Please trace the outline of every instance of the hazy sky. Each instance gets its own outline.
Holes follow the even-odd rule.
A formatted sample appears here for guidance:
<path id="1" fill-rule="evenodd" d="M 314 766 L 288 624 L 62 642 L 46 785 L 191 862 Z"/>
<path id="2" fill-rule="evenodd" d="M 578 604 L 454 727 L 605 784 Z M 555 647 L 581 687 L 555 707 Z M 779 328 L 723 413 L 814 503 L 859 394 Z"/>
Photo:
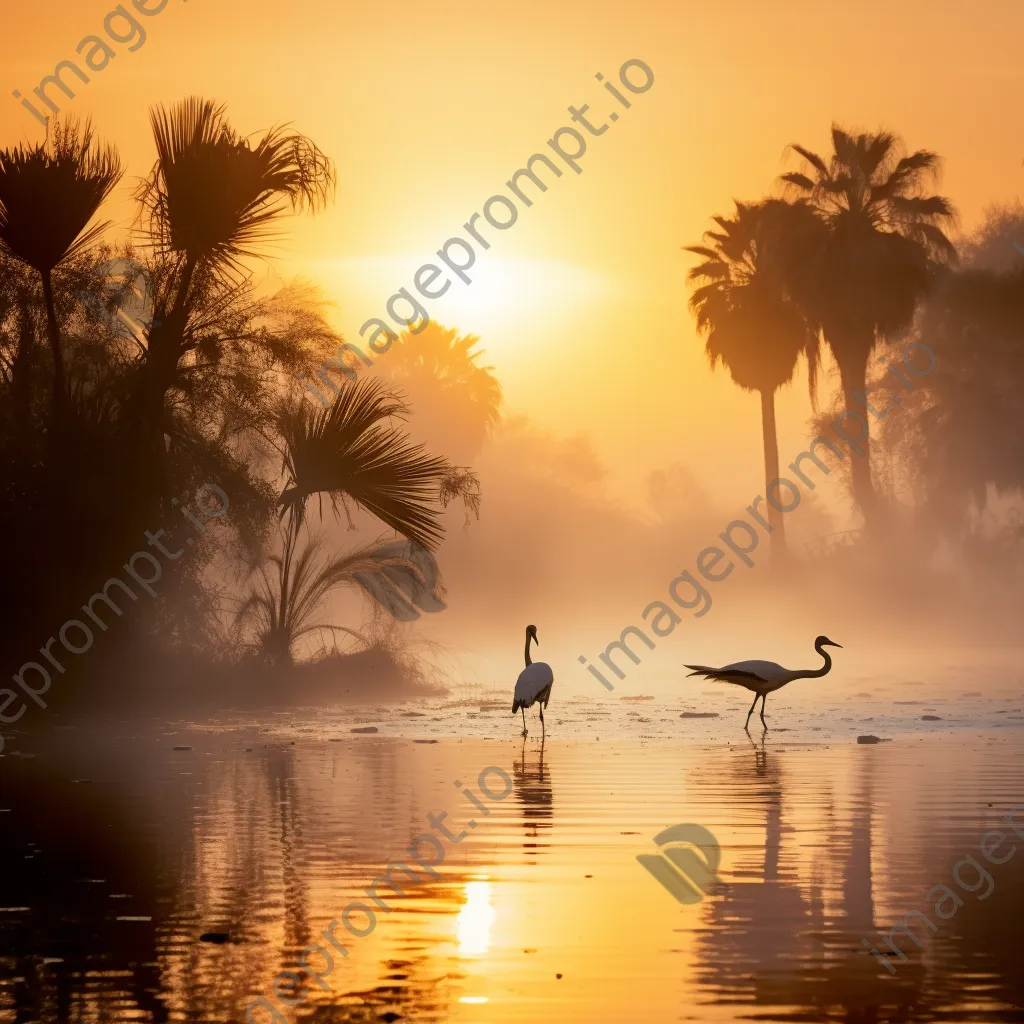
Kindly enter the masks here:
<path id="1" fill-rule="evenodd" d="M 323 285 L 338 303 L 337 323 L 350 339 L 423 262 L 569 118 L 565 107 L 589 102 L 597 125 L 618 105 L 593 77 L 599 72 L 614 81 L 622 61 L 638 57 L 653 68 L 656 83 L 601 137 L 591 139 L 579 177 L 567 171 L 478 261 L 474 285 L 456 284 L 430 311 L 441 321 L 480 335 L 503 381 L 509 406 L 559 433 L 589 433 L 614 470 L 631 481 L 674 460 L 690 464 L 705 476 L 729 466 L 723 497 L 744 497 L 760 489 L 759 410 L 757 396 L 738 392 L 724 373 L 709 374 L 685 306 L 684 273 L 691 260 L 679 247 L 697 242 L 712 214 L 729 212 L 732 197 L 757 198 L 787 165 L 783 148 L 794 140 L 824 150 L 830 123 L 898 130 L 912 147 L 931 147 L 946 159 L 943 187 L 971 228 L 989 203 L 1018 195 L 1022 154 L 1007 125 L 1017 124 L 1023 95 L 1019 50 L 1024 10 L 1011 3 L 864 2 L 855 8 L 789 0 L 786 4 L 548 3 L 522 0 L 510 9 L 455 0 L 441 7 L 402 2 L 358 8 L 324 0 L 171 0 L 161 13 L 145 20 L 148 39 L 134 54 L 116 44 L 116 57 L 63 109 L 93 116 L 100 133 L 118 144 L 129 166 L 121 197 L 152 160 L 147 110 L 195 93 L 225 101 L 236 127 L 248 134 L 290 120 L 338 162 L 338 201 L 324 214 L 290 221 L 273 274 L 304 273 Z M 88 34 L 101 33 L 111 0 L 57 0 L 45 5 L 11 5 L 1 46 L 9 101 L 0 104 L 0 140 L 37 140 L 43 128 L 9 93 L 31 91 Z M 809 410 L 800 382 L 780 398 L 781 454 L 793 453 Z"/>
<path id="2" fill-rule="evenodd" d="M 337 303 L 336 324 L 351 341 L 366 318 L 383 315 L 387 300 L 492 195 L 569 120 L 567 106 L 587 104 L 596 126 L 617 110 L 622 116 L 588 145 L 579 176 L 566 169 L 507 232 L 489 231 L 492 248 L 479 253 L 472 286 L 458 283 L 428 307 L 435 320 L 479 336 L 506 392 L 506 411 L 530 417 L 533 441 L 510 441 L 481 461 L 488 520 L 450 540 L 443 560 L 454 587 L 445 629 L 475 647 L 475 608 L 518 658 L 524 622 L 541 621 L 537 595 L 550 579 L 548 635 L 564 633 L 568 659 L 585 646 L 569 634 L 581 615 L 596 644 L 625 624 L 620 611 L 569 609 L 556 595 L 593 573 L 603 601 L 639 609 L 679 568 L 652 553 L 686 561 L 763 488 L 759 400 L 708 368 L 686 304 L 685 271 L 694 262 L 680 247 L 698 242 L 713 214 L 730 212 L 733 198 L 757 199 L 795 162 L 784 151 L 792 141 L 826 152 L 830 125 L 897 131 L 911 148 L 933 148 L 945 161 L 941 190 L 957 204 L 965 231 L 977 226 L 987 205 L 1017 199 L 1024 155 L 1009 126 L 1021 123 L 1024 10 L 1017 4 L 866 0 L 855 7 L 789 0 L 785 3 L 521 2 L 497 7 L 457 0 L 441 6 L 400 2 L 359 8 L 326 0 L 172 0 L 144 23 L 148 39 L 135 53 L 115 44 L 116 55 L 63 110 L 92 117 L 101 135 L 117 143 L 130 171 L 108 211 L 126 231 L 134 211 L 129 192 L 153 161 L 147 110 L 195 94 L 224 101 L 238 130 L 252 134 L 289 120 L 336 161 L 340 186 L 327 212 L 290 220 L 268 272 L 282 280 L 305 274 Z M 54 0 L 48 5 L 11 5 L 1 44 L 8 99 L 0 104 L 0 145 L 40 139 L 43 128 L 9 93 L 29 94 L 86 35 L 102 33 L 111 0 Z M 677 463 L 691 469 L 701 511 L 689 513 L 704 541 L 691 541 L 668 525 L 650 537 L 622 538 L 632 520 L 613 511 L 616 503 L 641 505 L 646 475 Z M 559 477 L 558 439 L 583 434 L 609 469 L 601 501 L 525 482 L 507 467 L 530 462 Z M 810 409 L 802 377 L 778 401 L 783 466 L 801 449 Z M 644 60 L 656 75 L 652 88 L 622 109 L 594 75 L 616 81 L 621 64 Z M 832 482 L 815 497 L 833 505 L 842 487 Z M 622 565 L 606 565 L 604 553 L 615 547 Z"/>

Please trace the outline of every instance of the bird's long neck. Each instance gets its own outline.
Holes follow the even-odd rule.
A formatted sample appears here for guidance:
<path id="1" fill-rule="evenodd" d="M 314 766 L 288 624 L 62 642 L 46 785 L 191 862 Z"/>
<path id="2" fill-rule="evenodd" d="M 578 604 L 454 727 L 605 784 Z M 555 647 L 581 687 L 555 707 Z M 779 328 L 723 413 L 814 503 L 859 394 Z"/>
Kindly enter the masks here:
<path id="1" fill-rule="evenodd" d="M 826 675 L 830 670 L 832 666 L 832 660 L 828 652 L 824 650 L 821 646 L 816 644 L 815 649 L 820 656 L 824 658 L 824 664 L 820 669 L 803 671 L 798 674 L 798 678 L 817 678 Z"/>
<path id="2" fill-rule="evenodd" d="M 531 637 L 529 633 L 526 635 L 525 652 L 525 663 L 527 667 L 531 665 L 532 661 L 530 655 L 530 649 Z"/>

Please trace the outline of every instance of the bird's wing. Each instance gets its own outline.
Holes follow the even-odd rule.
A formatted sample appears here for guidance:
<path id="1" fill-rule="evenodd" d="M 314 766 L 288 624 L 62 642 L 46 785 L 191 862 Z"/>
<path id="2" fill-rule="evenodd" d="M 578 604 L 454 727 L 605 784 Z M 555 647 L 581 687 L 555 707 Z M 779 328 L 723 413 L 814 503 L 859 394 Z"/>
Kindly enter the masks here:
<path id="1" fill-rule="evenodd" d="M 776 682 L 789 676 L 791 672 L 774 662 L 759 660 L 749 660 L 724 666 L 724 671 L 739 671 L 767 682 Z"/>
<path id="2" fill-rule="evenodd" d="M 515 687 L 513 713 L 517 712 L 520 707 L 530 707 L 542 691 L 553 683 L 553 670 L 545 663 L 535 663 L 526 667 L 519 676 Z"/>
<path id="3" fill-rule="evenodd" d="M 788 675 L 784 669 L 774 663 L 754 660 L 731 664 L 720 668 L 692 665 L 684 666 L 691 669 L 691 676 L 698 675 L 708 679 L 719 681 L 739 683 L 751 682 L 771 682 L 778 681 L 777 673 Z"/>

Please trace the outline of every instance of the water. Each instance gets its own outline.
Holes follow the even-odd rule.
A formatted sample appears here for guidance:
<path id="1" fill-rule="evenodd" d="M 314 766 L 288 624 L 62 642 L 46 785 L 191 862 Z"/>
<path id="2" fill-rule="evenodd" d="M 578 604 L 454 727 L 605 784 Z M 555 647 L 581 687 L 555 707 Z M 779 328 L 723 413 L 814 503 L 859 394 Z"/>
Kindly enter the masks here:
<path id="1" fill-rule="evenodd" d="M 980 855 L 981 838 L 1024 798 L 1024 735 L 1012 715 L 1021 698 L 903 705 L 866 700 L 811 711 L 775 709 L 782 731 L 748 739 L 741 727 L 748 703 L 739 694 L 722 699 L 719 719 L 679 719 L 687 701 L 564 701 L 548 715 L 549 737 L 522 740 L 504 702 L 437 700 L 388 708 L 313 709 L 266 716 L 231 715 L 210 723 L 68 723 L 33 737 L 8 736 L 0 771 L 0 1021 L 185 1021 L 196 1024 L 245 1020 L 246 1004 L 264 995 L 297 1021 L 617 1022 L 638 1020 L 1015 1021 L 1024 1019 L 1024 981 L 1018 968 L 1024 891 L 1024 841 L 1002 826 L 1019 850 L 1000 866 Z M 658 851 L 652 837 L 668 826 L 689 822 L 709 828 L 721 846 L 720 884 L 696 904 L 679 904 L 635 859 Z M 308 957 L 325 982 L 290 1010 L 272 995 L 274 981 L 314 942 L 335 954 L 331 973 L 318 952 Z M 919 923 L 920 948 L 904 936 L 905 961 L 888 955 L 894 974 L 866 951 L 862 939 L 886 951 L 885 933 L 911 910 L 928 912 L 934 931 Z M 406 852 L 417 833 L 434 834 L 426 814 L 443 812 L 454 842 L 439 840 L 444 857 L 432 879 Z M 363 938 L 335 927 L 345 958 L 321 934 L 356 899 L 376 910 L 374 930 Z M 994 887 L 985 900 L 955 883 L 952 869 L 967 853 L 990 872 Z M 417 868 L 417 885 L 396 872 L 404 899 L 381 885 L 382 911 L 364 891 L 391 861 Z M 950 886 L 964 903 L 941 921 L 924 895 L 936 885 Z M 501 800 L 482 794 L 479 774 L 491 765 L 507 774 L 512 790 Z M 871 730 L 892 742 L 858 746 L 855 736 Z M 498 771 L 483 778 L 496 797 L 506 790 Z M 427 865 L 439 856 L 428 841 L 418 848 Z M 354 909 L 349 920 L 363 930 L 369 917 Z M 960 878 L 971 886 L 976 874 L 961 864 Z M 226 933 L 227 942 L 200 941 L 208 933 Z M 921 721 L 930 706 L 942 721 Z"/>

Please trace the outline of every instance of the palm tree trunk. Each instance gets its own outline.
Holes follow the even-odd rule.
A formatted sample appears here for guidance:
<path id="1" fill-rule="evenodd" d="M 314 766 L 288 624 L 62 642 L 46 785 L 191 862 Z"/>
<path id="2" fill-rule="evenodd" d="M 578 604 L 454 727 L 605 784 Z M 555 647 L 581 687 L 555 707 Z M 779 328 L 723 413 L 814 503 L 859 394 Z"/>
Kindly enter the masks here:
<path id="1" fill-rule="evenodd" d="M 779 477 L 779 464 L 777 432 L 774 404 L 774 391 L 769 389 L 760 390 L 765 476 L 765 496 L 768 497 L 770 484 Z M 768 517 L 772 527 L 771 538 L 771 549 L 773 561 L 780 562 L 785 558 L 787 550 L 783 514 L 769 502 Z"/>
<path id="2" fill-rule="evenodd" d="M 866 388 L 867 362 L 872 346 L 858 346 L 864 356 L 849 357 L 839 360 L 840 375 L 844 409 L 862 416 L 866 425 L 863 438 L 857 438 L 854 442 L 863 452 L 862 456 L 850 451 L 852 488 L 855 501 L 863 517 L 866 528 L 870 529 L 876 525 L 881 511 L 872 480 L 870 426 L 867 411 L 858 409 L 853 398 L 855 391 L 863 395 Z M 853 423 L 852 419 L 843 427 L 852 433 Z"/>
<path id="3" fill-rule="evenodd" d="M 12 383 L 14 398 L 15 415 L 18 422 L 26 426 L 29 422 L 31 403 L 31 378 L 32 360 L 36 337 L 32 319 L 31 300 L 28 294 L 20 292 L 18 298 L 18 321 L 19 337 L 18 346 L 12 369 Z"/>
<path id="4" fill-rule="evenodd" d="M 148 348 L 139 401 L 139 414 L 144 448 L 151 462 L 149 468 L 156 491 L 165 499 L 169 493 L 169 486 L 164 435 L 164 417 L 167 393 L 174 384 L 184 345 L 184 337 L 189 314 L 188 295 L 197 265 L 196 259 L 188 258 L 183 268 L 174 304 L 161 325 L 151 327 L 148 336 Z"/>
<path id="5" fill-rule="evenodd" d="M 65 377 L 59 330 L 56 316 L 50 271 L 43 271 L 41 275 L 47 318 L 47 328 L 53 361 L 53 390 L 52 394 L 53 422 L 55 426 L 60 420 L 64 406 L 65 390 Z"/>

